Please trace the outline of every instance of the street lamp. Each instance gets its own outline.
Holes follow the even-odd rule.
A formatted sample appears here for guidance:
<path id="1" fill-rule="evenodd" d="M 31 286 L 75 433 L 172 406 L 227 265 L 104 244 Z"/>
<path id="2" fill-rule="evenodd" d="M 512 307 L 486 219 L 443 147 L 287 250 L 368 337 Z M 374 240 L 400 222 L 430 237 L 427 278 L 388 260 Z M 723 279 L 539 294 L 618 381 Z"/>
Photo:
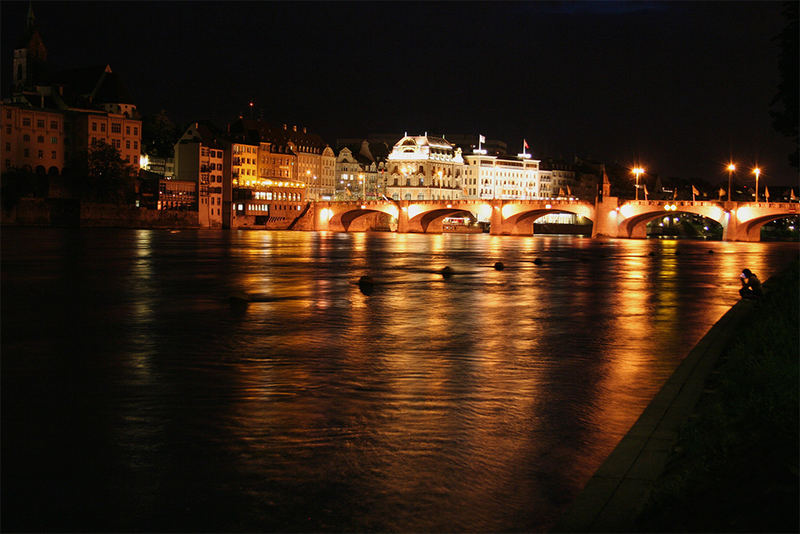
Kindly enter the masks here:
<path id="1" fill-rule="evenodd" d="M 362 185 L 362 197 L 365 201 L 366 199 L 366 195 L 364 175 L 363 174 L 359 174 L 359 180 Z"/>
<path id="2" fill-rule="evenodd" d="M 646 173 L 644 169 L 640 167 L 635 167 L 637 168 L 632 169 L 632 173 L 635 175 L 636 181 L 636 187 L 635 198 L 638 202 L 638 194 L 639 186 L 638 182 L 639 180 L 639 176 L 644 173 Z"/>
<path id="3" fill-rule="evenodd" d="M 758 202 L 758 182 L 761 171 L 760 168 L 757 167 L 753 169 L 753 173 L 754 173 L 756 177 L 755 186 L 755 202 Z"/>
<path id="4" fill-rule="evenodd" d="M 727 169 L 729 174 L 728 191 L 728 200 L 730 203 L 731 199 L 732 179 L 732 175 L 736 168 L 735 164 L 732 161 L 727 167 Z"/>

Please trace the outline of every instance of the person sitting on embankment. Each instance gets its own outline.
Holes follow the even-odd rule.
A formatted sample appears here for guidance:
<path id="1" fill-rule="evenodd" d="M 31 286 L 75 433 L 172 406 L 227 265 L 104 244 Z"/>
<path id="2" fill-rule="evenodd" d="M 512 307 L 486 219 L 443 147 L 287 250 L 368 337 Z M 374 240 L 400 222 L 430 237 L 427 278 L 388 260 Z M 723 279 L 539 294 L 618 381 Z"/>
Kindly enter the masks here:
<path id="1" fill-rule="evenodd" d="M 744 268 L 740 277 L 742 286 L 739 292 L 742 298 L 749 299 L 756 299 L 763 296 L 763 292 L 761 283 L 757 276 L 748 269 Z"/>

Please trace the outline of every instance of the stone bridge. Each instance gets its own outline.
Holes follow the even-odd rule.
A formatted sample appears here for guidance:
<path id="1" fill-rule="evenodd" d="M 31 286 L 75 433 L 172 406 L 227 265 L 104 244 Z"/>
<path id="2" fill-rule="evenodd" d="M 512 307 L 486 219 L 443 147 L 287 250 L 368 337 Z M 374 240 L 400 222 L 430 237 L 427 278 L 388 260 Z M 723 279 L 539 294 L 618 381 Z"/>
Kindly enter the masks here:
<path id="1" fill-rule="evenodd" d="M 382 214 L 387 214 L 396 225 L 396 231 L 402 233 L 442 233 L 442 219 L 452 216 L 465 216 L 490 223 L 490 232 L 494 235 L 533 235 L 533 222 L 541 216 L 553 213 L 571 213 L 592 221 L 592 237 L 602 236 L 625 238 L 646 238 L 646 224 L 667 214 L 688 213 L 699 215 L 717 222 L 723 227 L 723 241 L 760 241 L 760 227 L 773 220 L 800 214 L 800 203 L 790 203 L 699 201 L 621 200 L 615 197 L 606 196 L 602 201 L 592 202 L 574 199 L 490 200 L 374 200 L 359 202 L 345 202 L 327 201 L 313 203 L 307 215 L 311 220 L 305 227 L 315 230 L 346 231 L 367 229 L 366 221 L 373 221 Z"/>

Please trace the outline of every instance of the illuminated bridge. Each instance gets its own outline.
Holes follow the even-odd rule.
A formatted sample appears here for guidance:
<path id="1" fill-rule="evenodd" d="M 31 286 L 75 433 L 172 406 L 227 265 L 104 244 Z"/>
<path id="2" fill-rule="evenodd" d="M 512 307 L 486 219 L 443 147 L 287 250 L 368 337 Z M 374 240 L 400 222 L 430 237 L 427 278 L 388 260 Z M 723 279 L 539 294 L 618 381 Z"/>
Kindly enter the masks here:
<path id="1" fill-rule="evenodd" d="M 322 201 L 313 203 L 306 216 L 305 228 L 314 230 L 349 231 L 365 229 L 364 223 L 386 213 L 396 223 L 396 231 L 402 233 L 442 233 L 444 218 L 456 216 L 466 216 L 490 223 L 490 233 L 494 235 L 533 235 L 533 221 L 544 215 L 569 212 L 592 222 L 592 237 L 602 236 L 625 238 L 646 238 L 646 224 L 668 214 L 679 213 L 695 214 L 715 221 L 723 227 L 723 241 L 759 241 L 761 226 L 773 220 L 800 214 L 800 203 L 698 201 L 622 200 L 607 195 L 603 200 L 594 203 L 580 200 L 557 199 L 505 200 L 387 200 L 355 202 Z"/>

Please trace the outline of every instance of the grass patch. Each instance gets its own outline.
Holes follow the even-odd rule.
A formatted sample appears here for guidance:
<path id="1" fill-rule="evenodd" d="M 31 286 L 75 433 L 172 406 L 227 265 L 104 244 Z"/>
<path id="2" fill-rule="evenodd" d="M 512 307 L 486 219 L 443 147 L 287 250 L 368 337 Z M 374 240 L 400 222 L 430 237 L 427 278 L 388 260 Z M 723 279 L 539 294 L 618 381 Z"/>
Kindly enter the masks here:
<path id="1" fill-rule="evenodd" d="M 643 531 L 688 532 L 800 532 L 798 461 L 800 450 L 798 444 L 800 375 L 797 368 L 800 355 L 800 271 L 796 260 L 788 269 L 765 284 L 766 294 L 763 300 L 753 305 L 753 309 L 721 356 L 716 368 L 707 381 L 706 390 L 690 420 L 683 426 L 675 449 L 637 522 L 638 529 Z"/>

